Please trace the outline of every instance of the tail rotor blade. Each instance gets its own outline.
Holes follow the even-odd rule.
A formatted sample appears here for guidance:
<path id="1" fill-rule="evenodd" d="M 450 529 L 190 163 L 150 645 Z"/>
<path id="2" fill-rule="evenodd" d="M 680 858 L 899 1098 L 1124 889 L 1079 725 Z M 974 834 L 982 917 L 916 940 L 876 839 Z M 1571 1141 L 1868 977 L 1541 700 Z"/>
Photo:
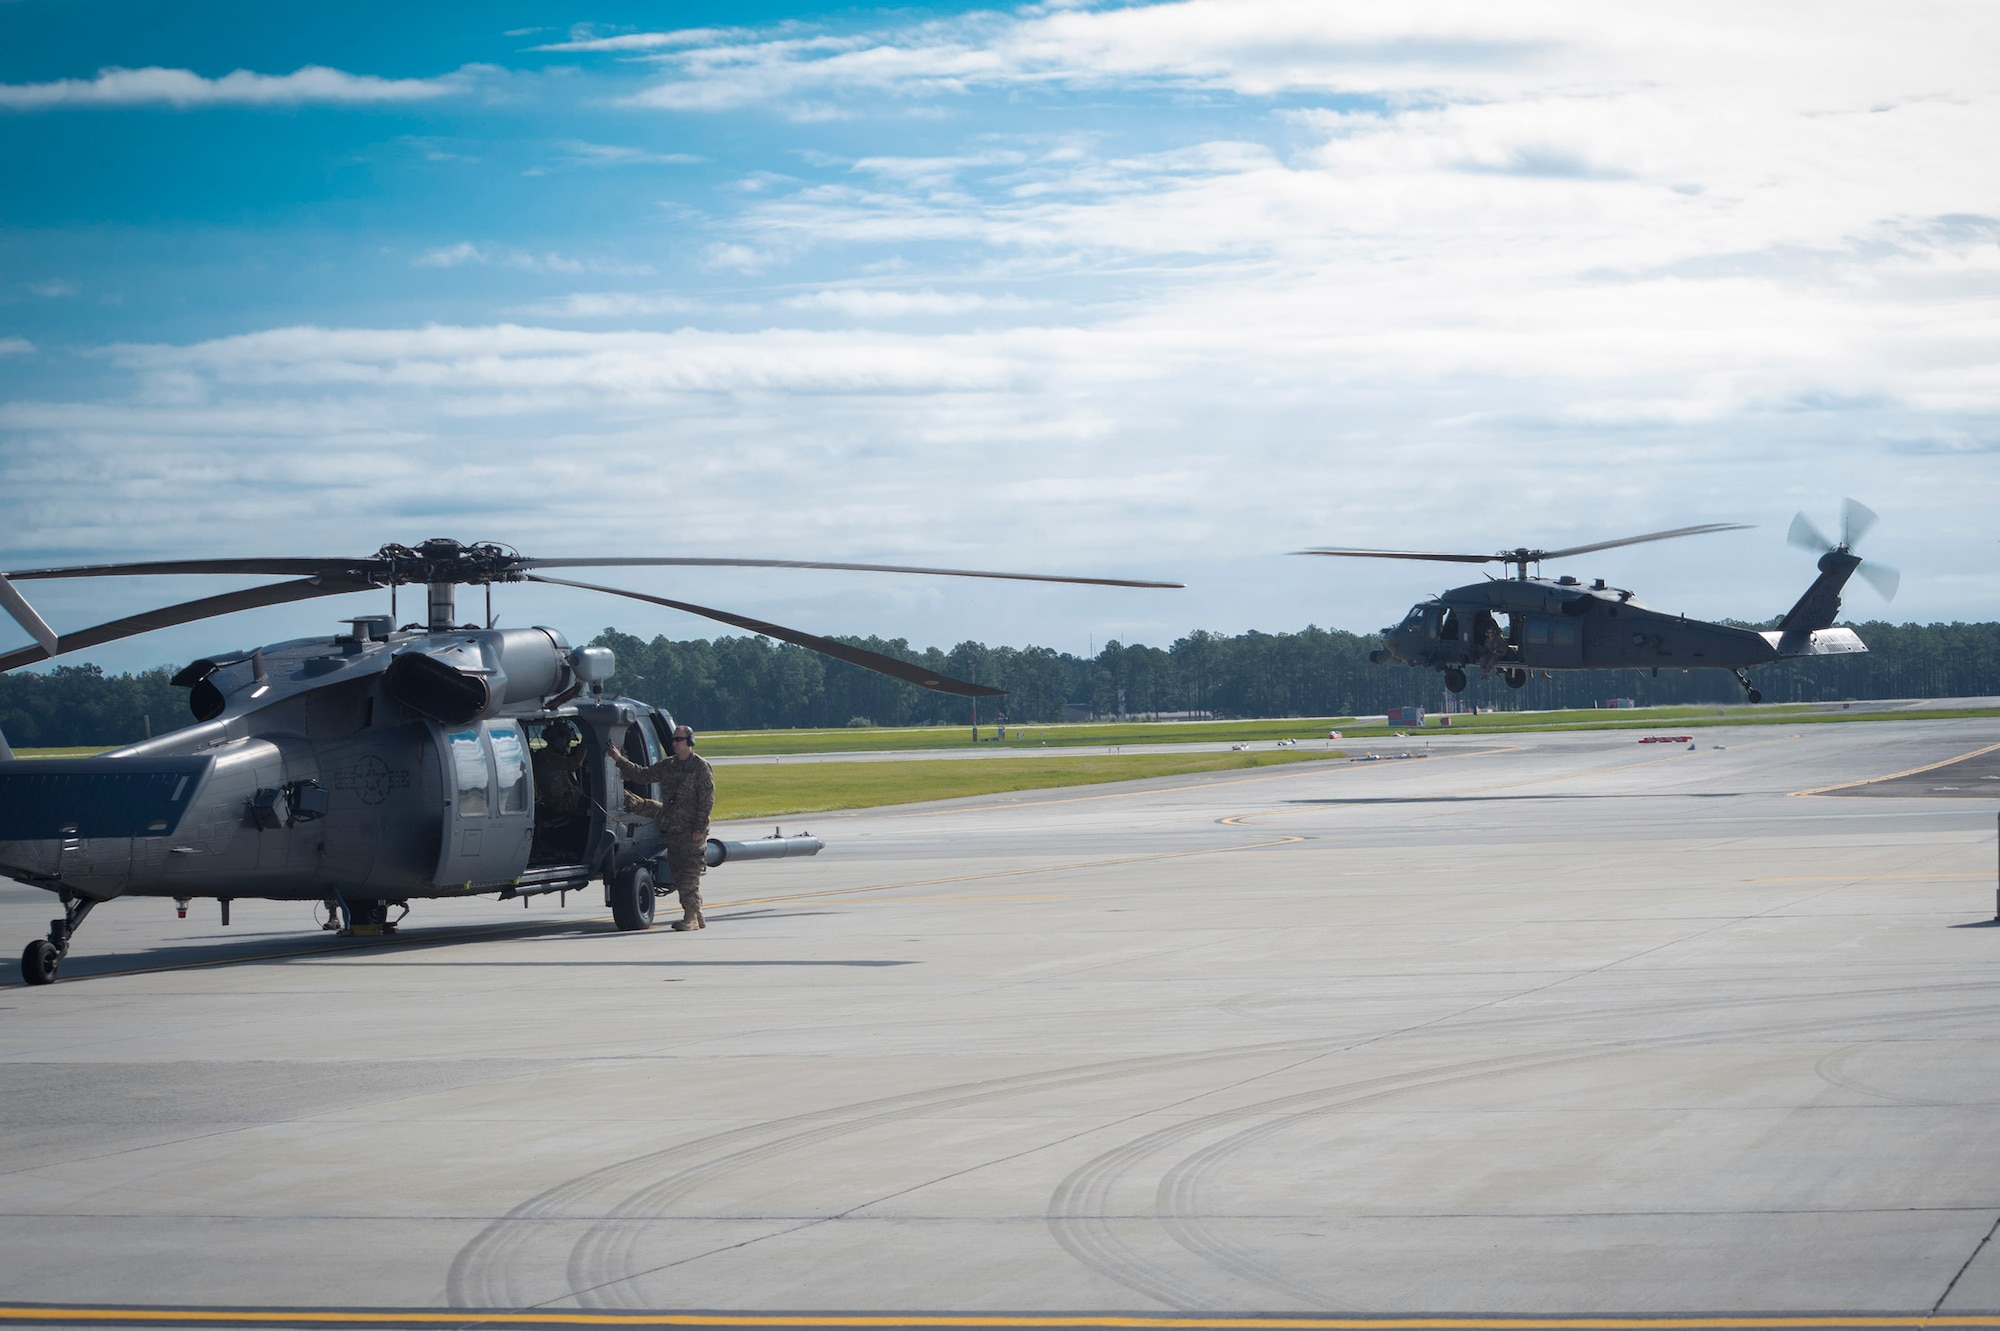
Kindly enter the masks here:
<path id="1" fill-rule="evenodd" d="M 1823 552 L 1835 548 L 1834 543 L 1809 520 L 1802 510 L 1793 519 L 1787 535 L 1788 543 L 1798 547 Z"/>
<path id="2" fill-rule="evenodd" d="M 1856 568 L 1856 572 L 1865 580 L 1887 601 L 1893 601 L 1900 582 L 1900 574 L 1897 569 L 1874 561 L 1865 561 Z"/>
<path id="3" fill-rule="evenodd" d="M 1852 550 L 1878 519 L 1877 514 L 1852 498 L 1843 500 L 1842 533 L 1842 544 Z"/>

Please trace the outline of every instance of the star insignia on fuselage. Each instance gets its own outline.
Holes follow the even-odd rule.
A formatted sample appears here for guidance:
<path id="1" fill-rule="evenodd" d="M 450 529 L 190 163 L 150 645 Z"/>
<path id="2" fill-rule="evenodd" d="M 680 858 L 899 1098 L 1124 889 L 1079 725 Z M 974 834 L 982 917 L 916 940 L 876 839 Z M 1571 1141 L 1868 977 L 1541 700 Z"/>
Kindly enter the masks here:
<path id="1" fill-rule="evenodd" d="M 394 790 L 406 788 L 411 784 L 408 770 L 392 769 L 378 756 L 371 754 L 363 758 L 353 767 L 335 776 L 333 782 L 334 789 L 354 791 L 364 805 L 377 805 L 386 801 Z"/>

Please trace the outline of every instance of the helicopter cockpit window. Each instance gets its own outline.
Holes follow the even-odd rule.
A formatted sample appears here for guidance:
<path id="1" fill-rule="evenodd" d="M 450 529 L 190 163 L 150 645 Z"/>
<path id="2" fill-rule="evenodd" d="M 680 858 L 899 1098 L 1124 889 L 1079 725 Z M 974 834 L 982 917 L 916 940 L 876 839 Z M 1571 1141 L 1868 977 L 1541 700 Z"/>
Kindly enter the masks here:
<path id="1" fill-rule="evenodd" d="M 1412 612 L 1412 618 L 1416 621 L 1426 637 L 1434 639 L 1439 635 L 1440 610 L 1434 608 L 1420 608 Z"/>
<path id="2" fill-rule="evenodd" d="M 480 734 L 477 730 L 450 733 L 448 739 L 454 766 L 457 795 L 458 817 L 484 817 L 490 810 L 492 780 Z"/>
<path id="3" fill-rule="evenodd" d="M 492 723 L 489 732 L 500 795 L 499 810 L 502 814 L 522 813 L 528 811 L 531 789 L 528 760 L 520 729 L 516 723 Z"/>
<path id="4" fill-rule="evenodd" d="M 1456 610 L 1446 612 L 1443 618 L 1441 634 L 1444 639 L 1450 641 L 1457 641 L 1460 637 L 1460 618 Z"/>
<path id="5" fill-rule="evenodd" d="M 627 727 L 622 750 L 631 761 L 642 766 L 649 766 L 661 760 L 662 751 L 657 741 L 650 732 L 650 728 L 638 722 L 634 722 Z M 643 797 L 652 798 L 659 793 L 651 783 L 628 781 L 624 784 L 628 790 Z"/>

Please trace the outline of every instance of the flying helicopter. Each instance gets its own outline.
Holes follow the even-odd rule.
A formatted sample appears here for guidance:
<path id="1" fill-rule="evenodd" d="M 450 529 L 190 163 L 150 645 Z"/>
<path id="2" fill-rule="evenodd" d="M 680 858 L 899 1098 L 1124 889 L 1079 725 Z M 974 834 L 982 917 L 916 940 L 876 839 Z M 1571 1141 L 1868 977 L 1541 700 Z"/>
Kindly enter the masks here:
<path id="1" fill-rule="evenodd" d="M 1833 627 L 1844 585 L 1857 570 L 1887 599 L 1893 598 L 1900 576 L 1894 569 L 1863 559 L 1853 549 L 1878 517 L 1850 498 L 1844 502 L 1840 540 L 1834 542 L 1800 512 L 1787 533 L 1791 544 L 1820 551 L 1818 576 L 1773 630 L 1760 631 L 1659 612 L 1599 578 L 1586 585 L 1570 574 L 1553 579 L 1529 575 L 1544 562 L 1635 544 L 1745 528 L 1746 524 L 1704 524 L 1551 550 L 1522 547 L 1489 555 L 1331 548 L 1295 551 L 1303 555 L 1472 563 L 1501 562 L 1513 575 L 1455 588 L 1411 608 L 1401 623 L 1384 632 L 1385 646 L 1369 655 L 1375 664 L 1399 663 L 1441 671 L 1447 691 L 1463 692 L 1473 667 L 1486 679 L 1497 672 L 1511 688 L 1523 687 L 1533 672 L 1622 668 L 1729 669 L 1754 705 L 1763 698 L 1746 673 L 1750 667 L 1790 658 L 1867 652 L 1866 646 L 1852 629 Z"/>
<path id="2" fill-rule="evenodd" d="M 726 610 L 551 575 L 543 570 L 615 566 L 806 568 L 1140 588 L 1180 588 L 1173 582 L 815 561 L 690 557 L 525 558 L 508 546 L 434 538 L 414 547 L 390 544 L 368 557 L 180 560 L 17 570 L 0 575 L 0 603 L 36 642 L 0 656 L 0 671 L 149 631 L 254 608 L 388 588 L 391 613 L 348 617 L 346 632 L 204 657 L 179 672 L 195 723 L 92 758 L 16 760 L 0 735 L 0 874 L 55 893 L 64 912 L 21 956 L 27 984 L 52 983 L 84 917 L 114 897 L 173 898 L 183 914 L 192 898 L 216 898 L 225 926 L 234 898 L 324 902 L 330 926 L 351 934 L 389 933 L 414 899 L 496 894 L 503 899 L 582 890 L 599 879 L 619 930 L 647 929 L 667 870 L 656 824 L 624 809 L 626 792 L 657 800 L 659 789 L 625 783 L 606 752 L 615 745 L 644 766 L 664 756 L 675 722 L 669 713 L 605 690 L 617 664 L 609 648 L 571 645 L 553 628 L 498 628 L 491 609 L 494 584 L 536 582 L 635 599 L 745 629 L 938 692 L 977 699 L 1006 691 Z M 292 575 L 294 580 L 229 592 L 58 635 L 13 584 L 45 579 L 174 574 Z M 549 729 L 582 743 L 568 810 L 542 797 L 533 760 Z M 707 843 L 707 864 L 816 853 L 816 837 Z M 426 619 L 397 627 L 396 588 L 426 585 Z M 458 623 L 457 587 L 486 588 L 484 623 Z"/>

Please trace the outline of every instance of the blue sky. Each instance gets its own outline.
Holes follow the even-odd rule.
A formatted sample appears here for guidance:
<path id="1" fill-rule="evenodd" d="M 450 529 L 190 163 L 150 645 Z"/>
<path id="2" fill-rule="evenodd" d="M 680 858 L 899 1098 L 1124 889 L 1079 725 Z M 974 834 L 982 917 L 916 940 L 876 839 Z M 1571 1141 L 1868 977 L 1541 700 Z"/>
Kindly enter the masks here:
<path id="1" fill-rule="evenodd" d="M 1977 4 L 1837 5 L 1806 26 L 1788 5 L 1332 4 L 1268 0 L 824 10 L 775 5 L 168 6 L 10 1 L 0 24 L 0 568 L 140 558 L 358 552 L 443 534 L 551 555 L 668 553 L 929 563 L 1184 579 L 1187 593 L 1125 593 L 797 573 L 634 574 L 629 585 L 824 632 L 1051 645 L 1076 652 L 1112 636 L 1163 644 L 1192 629 L 1376 628 L 1443 583 L 1433 567 L 1288 559 L 1309 544 L 1476 550 L 1575 543 L 1706 521 L 1758 523 L 1754 531 L 1609 553 L 1564 571 L 1606 576 L 1668 610 L 1757 618 L 1783 610 L 1812 573 L 1783 531 L 1799 508 L 1830 529 L 1849 493 L 1883 515 L 1865 550 L 1905 572 L 1895 606 L 1856 585 L 1848 613 L 1927 621 L 2000 616 L 1993 509 L 2000 490 L 2000 118 L 1995 11 Z M 86 655 L 120 669 L 321 630 L 344 602 L 172 631 Z M 637 605 L 510 589 L 503 619 L 705 637 L 709 625 Z M 222 589 L 205 580 L 28 587 L 59 630 Z"/>

